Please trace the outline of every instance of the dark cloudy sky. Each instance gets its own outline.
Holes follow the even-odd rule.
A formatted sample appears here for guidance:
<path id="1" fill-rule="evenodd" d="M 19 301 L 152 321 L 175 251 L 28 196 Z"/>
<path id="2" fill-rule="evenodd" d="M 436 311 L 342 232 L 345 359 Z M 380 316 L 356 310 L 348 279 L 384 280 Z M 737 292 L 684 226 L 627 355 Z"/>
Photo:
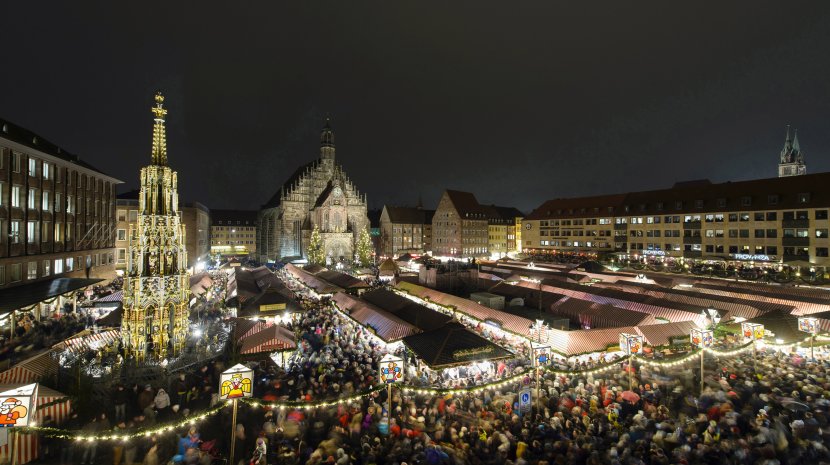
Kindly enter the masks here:
<path id="1" fill-rule="evenodd" d="M 373 205 L 414 203 L 420 195 L 433 206 L 445 187 L 474 191 L 481 202 L 513 205 L 527 211 L 549 198 L 666 187 L 675 181 L 707 177 L 716 181 L 774 176 L 786 124 L 797 125 L 810 172 L 830 171 L 830 2 L 730 1 L 705 2 L 627 1 L 555 2 L 472 1 L 426 2 L 300 1 L 296 2 L 17 1 L 0 3 L 0 39 L 4 57 L 0 80 L 0 115 L 38 133 L 135 188 L 140 167 L 150 161 L 151 95 L 158 88 L 167 95 L 169 157 L 179 176 L 184 199 L 198 200 L 213 208 L 258 208 L 297 167 L 317 157 L 321 122 L 330 113 L 336 133 L 338 159 Z"/>

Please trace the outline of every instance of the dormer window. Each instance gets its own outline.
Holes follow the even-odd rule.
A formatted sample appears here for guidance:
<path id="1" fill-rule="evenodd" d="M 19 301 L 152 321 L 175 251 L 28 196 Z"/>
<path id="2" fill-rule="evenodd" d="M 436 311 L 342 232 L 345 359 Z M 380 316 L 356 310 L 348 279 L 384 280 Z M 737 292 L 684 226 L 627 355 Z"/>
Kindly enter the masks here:
<path id="1" fill-rule="evenodd" d="M 798 196 L 798 203 L 804 204 L 810 202 L 810 194 L 808 193 L 799 193 Z"/>

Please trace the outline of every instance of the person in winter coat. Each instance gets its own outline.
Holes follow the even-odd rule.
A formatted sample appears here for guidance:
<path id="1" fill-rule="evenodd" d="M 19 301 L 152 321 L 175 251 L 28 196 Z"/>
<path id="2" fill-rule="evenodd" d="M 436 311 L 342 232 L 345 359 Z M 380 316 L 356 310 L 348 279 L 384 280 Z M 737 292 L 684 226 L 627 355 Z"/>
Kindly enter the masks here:
<path id="1" fill-rule="evenodd" d="M 138 395 L 137 402 L 139 412 L 143 411 L 154 403 L 154 394 L 151 385 L 148 384 Z"/>
<path id="2" fill-rule="evenodd" d="M 256 440 L 256 446 L 252 457 L 249 465 L 267 465 L 267 447 L 266 442 L 264 438 L 261 437 Z"/>
<path id="3" fill-rule="evenodd" d="M 155 397 L 153 402 L 156 410 L 160 411 L 165 409 L 170 406 L 170 397 L 163 388 L 160 388 L 157 393 Z"/>

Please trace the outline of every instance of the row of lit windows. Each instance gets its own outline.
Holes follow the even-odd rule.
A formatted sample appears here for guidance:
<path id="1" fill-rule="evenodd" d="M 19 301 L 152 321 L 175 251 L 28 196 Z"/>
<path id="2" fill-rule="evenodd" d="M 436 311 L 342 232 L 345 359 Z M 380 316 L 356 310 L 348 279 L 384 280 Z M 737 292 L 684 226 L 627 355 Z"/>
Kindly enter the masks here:
<path id="1" fill-rule="evenodd" d="M 54 193 L 54 198 L 51 191 L 44 190 L 38 196 L 38 189 L 29 188 L 26 198 L 26 207 L 30 210 L 36 210 L 60 212 L 64 207 L 63 196 L 61 192 Z M 85 211 L 95 216 L 107 216 L 105 210 L 106 206 L 100 201 L 87 197 L 85 200 L 86 207 Z M 17 185 L 12 185 L 10 193 L 10 198 L 7 203 L 13 208 L 21 208 L 23 204 L 23 186 Z M 83 200 L 72 195 L 66 195 L 65 212 L 68 214 L 73 214 L 84 205 Z M 7 202 L 5 191 L 4 183 L 0 181 L 0 207 L 5 206 Z M 110 201 L 109 206 L 111 211 L 112 204 Z"/>
<path id="2" fill-rule="evenodd" d="M 31 280 L 74 271 L 77 262 L 79 267 L 83 262 L 83 256 L 60 258 L 52 260 L 41 260 L 29 261 L 25 263 L 26 275 L 23 274 L 24 263 L 15 263 L 8 265 L 0 265 L 0 286 L 10 283 L 15 283 L 25 280 Z M 86 255 L 86 261 L 90 267 L 95 265 L 113 263 L 113 255 L 110 253 Z"/>
<path id="3" fill-rule="evenodd" d="M 33 157 L 28 157 L 26 174 L 30 177 L 40 177 L 45 180 L 54 180 L 56 184 L 62 182 L 64 169 L 56 166 L 55 164 L 39 160 Z M 71 186 L 76 183 L 77 178 L 80 180 L 79 187 L 83 189 L 106 192 L 107 187 L 112 188 L 113 186 L 99 179 L 84 174 L 80 174 L 74 171 L 70 171 L 67 180 L 67 185 Z M 22 173 L 22 161 L 25 156 L 22 152 L 12 151 L 11 165 L 13 173 Z M 6 157 L 0 156 L 0 169 L 3 169 Z M 0 147 L 0 155 L 5 151 L 4 147 Z"/>
<path id="4" fill-rule="evenodd" d="M 55 222 L 53 227 L 53 222 L 31 220 L 29 221 L 0 219 L 0 231 L 6 231 L 5 226 L 6 221 L 8 221 L 8 239 L 11 244 L 18 244 L 23 242 L 22 236 L 23 232 L 23 228 L 25 224 L 25 241 L 29 244 L 33 244 L 39 242 L 48 243 L 51 237 L 57 243 L 66 241 L 71 242 L 74 236 L 73 232 L 77 233 L 77 237 L 83 237 L 82 235 L 92 229 L 92 224 L 69 223 Z M 105 229 L 97 228 L 93 239 L 100 239 L 105 233 Z M 5 243 L 5 236 L 0 233 L 0 244 Z"/>

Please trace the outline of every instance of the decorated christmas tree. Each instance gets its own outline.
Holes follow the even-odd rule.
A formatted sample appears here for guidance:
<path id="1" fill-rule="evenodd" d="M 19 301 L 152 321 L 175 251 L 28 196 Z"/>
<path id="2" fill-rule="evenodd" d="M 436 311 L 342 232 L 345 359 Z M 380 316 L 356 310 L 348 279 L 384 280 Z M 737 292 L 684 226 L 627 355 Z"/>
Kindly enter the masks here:
<path id="1" fill-rule="evenodd" d="M 367 266 L 371 263 L 372 257 L 372 243 L 368 231 L 364 228 L 360 234 L 355 248 L 358 265 L 363 267 Z"/>
<path id="2" fill-rule="evenodd" d="M 307 250 L 307 256 L 308 262 L 312 264 L 325 265 L 325 255 L 319 229 L 315 226 L 311 234 L 310 241 Z"/>

